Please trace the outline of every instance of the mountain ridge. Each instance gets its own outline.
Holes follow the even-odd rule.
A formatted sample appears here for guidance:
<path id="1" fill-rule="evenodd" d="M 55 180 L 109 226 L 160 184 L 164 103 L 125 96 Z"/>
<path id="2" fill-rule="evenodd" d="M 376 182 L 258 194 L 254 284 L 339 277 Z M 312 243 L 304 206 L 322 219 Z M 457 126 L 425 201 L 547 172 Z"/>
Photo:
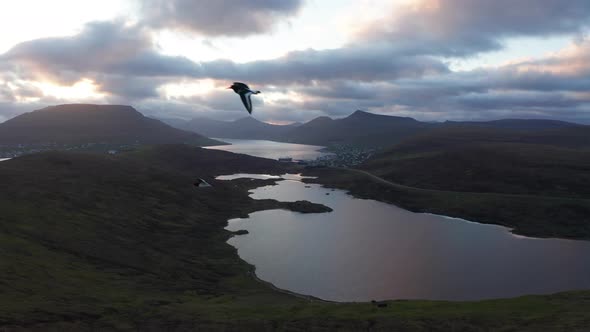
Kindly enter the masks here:
<path id="1" fill-rule="evenodd" d="M 181 129 L 198 132 L 210 137 L 237 139 L 252 139 L 277 140 L 297 125 L 275 125 L 260 121 L 252 117 L 246 117 L 231 121 L 223 121 L 200 117 L 189 120 L 179 127 Z"/>
<path id="2" fill-rule="evenodd" d="M 214 145 L 220 143 L 196 133 L 181 130 L 172 127 L 158 120 L 147 117 L 131 106 L 125 105 L 68 104 L 67 104 L 63 104 L 44 108 L 17 116 L 0 124 L 0 144 L 31 144 L 48 143 L 71 144 L 100 142 L 113 143 L 142 143 L 149 144 L 172 143 L 190 143 L 200 145 Z"/>

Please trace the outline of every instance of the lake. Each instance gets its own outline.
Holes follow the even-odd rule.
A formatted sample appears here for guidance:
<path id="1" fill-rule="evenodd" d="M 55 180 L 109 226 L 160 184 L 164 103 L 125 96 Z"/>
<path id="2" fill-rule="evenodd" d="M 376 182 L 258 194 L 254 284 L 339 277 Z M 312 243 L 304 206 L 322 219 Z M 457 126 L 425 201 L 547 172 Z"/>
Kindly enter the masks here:
<path id="1" fill-rule="evenodd" d="M 395 206 L 372 200 L 356 199 L 343 191 L 327 189 L 315 184 L 305 185 L 298 176 L 292 175 L 277 185 L 262 187 L 251 191 L 251 197 L 258 199 L 272 198 L 282 201 L 307 200 L 334 208 L 332 213 L 316 214 L 302 214 L 281 210 L 262 211 L 251 214 L 249 218 L 229 220 L 227 229 L 234 231 L 244 229 L 250 234 L 232 237 L 228 242 L 237 249 L 241 258 L 256 266 L 256 276 L 280 288 L 333 301 L 362 301 L 394 299 L 471 300 L 512 297 L 528 294 L 545 294 L 578 289 L 590 289 L 590 242 L 554 239 L 539 239 L 516 236 L 505 227 L 480 224 L 442 216 L 410 212 Z M 225 175 L 226 180 L 234 177 Z"/>
<path id="2" fill-rule="evenodd" d="M 289 157 L 298 160 L 314 160 L 319 157 L 332 154 L 320 151 L 318 151 L 325 147 L 319 146 L 286 143 L 263 140 L 228 139 L 215 138 L 218 140 L 229 143 L 232 145 L 211 146 L 206 148 L 211 149 L 222 150 L 237 153 L 272 159 L 276 159 L 284 157 Z"/>

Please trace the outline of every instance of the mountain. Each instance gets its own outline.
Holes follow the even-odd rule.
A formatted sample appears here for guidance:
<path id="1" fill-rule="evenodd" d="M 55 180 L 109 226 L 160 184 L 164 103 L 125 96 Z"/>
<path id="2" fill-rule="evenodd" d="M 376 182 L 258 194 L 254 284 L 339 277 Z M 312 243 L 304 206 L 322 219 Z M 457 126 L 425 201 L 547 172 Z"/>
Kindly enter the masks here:
<path id="1" fill-rule="evenodd" d="M 562 121 L 544 120 L 507 119 L 483 122 L 457 122 L 449 121 L 442 123 L 421 122 L 409 117 L 400 117 L 374 114 L 358 110 L 346 118 L 334 120 L 328 117 L 319 117 L 290 131 L 279 140 L 304 144 L 327 145 L 343 144 L 372 147 L 384 147 L 391 146 L 404 140 L 415 136 L 439 130 L 444 132 L 450 130 L 455 133 L 458 131 L 489 132 L 501 133 L 499 137 L 506 134 L 511 137 L 511 141 L 517 136 L 525 132 L 529 133 L 553 130 L 547 141 L 560 140 L 574 144 L 581 142 L 580 137 L 573 136 L 584 136 L 584 130 L 585 126 Z M 541 135 L 530 134 L 528 140 L 544 140 Z"/>
<path id="2" fill-rule="evenodd" d="M 197 118 L 177 127 L 187 130 L 198 132 L 210 137 L 249 139 L 264 139 L 285 142 L 330 146 L 340 144 L 378 148 L 388 147 L 412 137 L 434 133 L 450 132 L 452 137 L 457 134 L 469 137 L 471 132 L 477 135 L 484 133 L 490 133 L 492 140 L 517 141 L 519 137 L 526 133 L 529 141 L 562 141 L 561 145 L 574 144 L 580 144 L 586 126 L 562 121 L 550 120 L 507 119 L 481 122 L 467 121 L 463 122 L 449 121 L 443 123 L 421 122 L 409 117 L 402 117 L 374 114 L 358 110 L 347 117 L 340 119 L 335 119 L 325 116 L 318 117 L 306 123 L 283 126 L 271 125 L 249 117 L 231 122 L 214 120 L 205 118 Z M 544 134 L 533 134 L 542 130 Z"/>
<path id="3" fill-rule="evenodd" d="M 292 130 L 282 137 L 285 141 L 306 144 L 324 145 L 345 144 L 364 146 L 389 146 L 399 141 L 404 138 L 411 136 L 421 131 L 435 127 L 436 124 L 421 122 L 411 118 L 381 115 L 360 111 L 357 111 L 347 117 L 342 119 L 333 119 L 326 117 L 319 117 Z"/>
<path id="4" fill-rule="evenodd" d="M 49 107 L 21 115 L 0 124 L 0 144 L 24 144 L 47 143 L 69 144 L 92 143 L 144 143 L 148 144 L 165 143 L 188 143 L 200 145 L 214 145 L 220 143 L 198 134 L 177 129 L 151 118 L 146 117 L 130 106 L 111 105 L 68 104 Z"/>
<path id="5" fill-rule="evenodd" d="M 291 130 L 296 128 L 297 124 L 293 125 L 274 125 L 259 121 L 250 116 L 233 121 L 222 121 L 205 118 L 194 118 L 178 128 L 201 133 L 210 137 L 241 139 L 254 139 L 277 140 Z"/>

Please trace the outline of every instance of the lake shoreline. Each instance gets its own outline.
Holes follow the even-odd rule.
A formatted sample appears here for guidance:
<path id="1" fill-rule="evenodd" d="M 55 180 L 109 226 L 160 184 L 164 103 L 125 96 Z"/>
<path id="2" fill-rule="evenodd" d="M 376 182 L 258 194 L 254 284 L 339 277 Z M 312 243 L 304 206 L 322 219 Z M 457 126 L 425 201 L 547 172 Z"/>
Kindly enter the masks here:
<path id="1" fill-rule="evenodd" d="M 510 229 L 500 225 L 479 223 L 463 219 L 428 213 L 414 213 L 388 203 L 371 200 L 359 200 L 345 191 L 330 189 L 319 184 L 305 185 L 305 177 L 298 176 L 291 181 L 278 181 L 270 185 L 250 190 L 250 197 L 256 200 L 275 199 L 283 203 L 304 199 L 335 208 L 333 213 L 316 215 L 311 217 L 276 210 L 260 211 L 250 214 L 245 218 L 230 220 L 226 229 L 230 231 L 246 231 L 249 236 L 232 238 L 228 243 L 237 248 L 241 258 L 256 268 L 256 276 L 280 289 L 339 303 L 408 300 L 473 301 L 515 297 L 530 294 L 550 294 L 555 292 L 590 288 L 590 265 L 584 263 L 590 255 L 590 243 L 558 239 L 543 239 L 514 236 Z M 421 284 L 430 285 L 429 291 L 415 287 L 412 276 L 438 275 L 437 280 L 421 277 Z M 572 261 L 570 270 L 558 268 L 563 260 L 562 250 L 567 250 Z M 537 273 L 547 276 L 523 287 L 512 281 L 522 279 L 532 280 Z M 456 274 L 470 266 L 479 266 L 479 276 Z M 493 252 L 495 257 L 484 264 L 477 259 Z M 562 273 L 579 275 L 567 280 L 561 277 Z M 326 234 L 330 234 L 331 242 L 325 242 Z M 470 242 L 474 238 L 480 238 L 477 243 Z M 404 264 L 411 260 L 416 264 Z M 421 243 L 430 243 L 425 248 Z"/>
<path id="2" fill-rule="evenodd" d="M 365 174 L 365 172 L 354 169 L 308 167 L 302 170 L 302 174 L 317 177 L 313 179 L 307 179 L 303 182 L 320 184 L 328 188 L 334 188 L 346 190 L 355 197 L 365 199 L 371 199 L 398 206 L 413 212 L 426 213 L 463 219 L 478 223 L 499 225 L 510 229 L 513 234 L 535 238 L 581 240 L 590 241 L 590 227 L 582 220 L 576 223 L 568 223 L 569 220 L 555 222 L 555 214 L 562 208 L 566 209 L 572 206 L 586 207 L 590 212 L 590 200 L 571 198 L 513 195 L 509 194 L 455 192 L 416 188 L 394 184 L 390 185 Z"/>

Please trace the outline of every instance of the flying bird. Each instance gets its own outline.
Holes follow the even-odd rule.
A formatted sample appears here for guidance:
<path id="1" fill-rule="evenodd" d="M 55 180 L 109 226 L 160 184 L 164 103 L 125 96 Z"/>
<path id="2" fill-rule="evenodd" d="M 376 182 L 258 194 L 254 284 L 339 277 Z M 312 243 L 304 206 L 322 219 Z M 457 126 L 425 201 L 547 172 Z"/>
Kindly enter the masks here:
<path id="1" fill-rule="evenodd" d="M 239 94 L 244 105 L 249 114 L 253 113 L 252 112 L 252 106 L 251 95 L 254 94 L 258 94 L 261 92 L 259 91 L 252 91 L 246 84 L 239 82 L 234 82 L 231 86 L 226 89 L 232 89 L 235 93 Z"/>

